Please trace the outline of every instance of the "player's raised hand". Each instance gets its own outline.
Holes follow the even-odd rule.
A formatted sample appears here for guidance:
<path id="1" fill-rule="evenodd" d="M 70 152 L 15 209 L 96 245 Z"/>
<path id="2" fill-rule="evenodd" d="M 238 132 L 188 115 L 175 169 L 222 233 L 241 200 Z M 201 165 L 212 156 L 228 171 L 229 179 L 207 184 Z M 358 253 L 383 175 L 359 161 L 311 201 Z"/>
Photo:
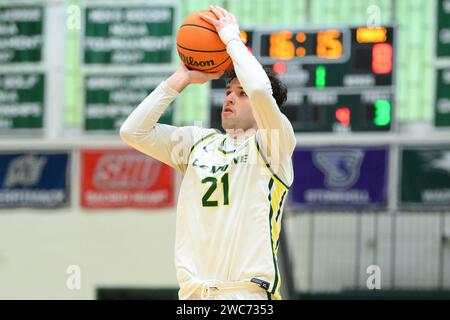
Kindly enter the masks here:
<path id="1" fill-rule="evenodd" d="M 213 12 L 217 19 L 208 15 L 199 13 L 200 17 L 215 27 L 222 41 L 227 45 L 230 41 L 235 40 L 241 41 L 239 27 L 235 16 L 223 8 L 211 5 L 210 6 L 210 10 Z"/>
<path id="2" fill-rule="evenodd" d="M 196 70 L 191 70 L 189 69 L 182 63 L 180 67 L 179 68 L 183 71 L 181 72 L 187 73 L 189 79 L 189 83 L 193 83 L 200 84 L 204 83 L 208 81 L 218 79 L 223 75 L 224 71 L 221 71 L 213 73 L 204 72 Z"/>
<path id="3" fill-rule="evenodd" d="M 210 23 L 216 27 L 217 31 L 231 24 L 236 24 L 237 26 L 237 21 L 233 14 L 232 14 L 225 9 L 217 6 L 210 5 L 210 9 L 214 14 L 217 18 L 217 19 L 205 14 L 199 13 L 200 17 L 201 17 L 206 21 Z"/>
<path id="4" fill-rule="evenodd" d="M 166 81 L 169 86 L 179 92 L 181 92 L 187 85 L 192 84 L 202 84 L 206 82 L 211 80 L 218 79 L 223 75 L 224 71 L 214 73 L 210 73 L 194 70 L 190 70 L 182 63 L 178 68 Z"/>

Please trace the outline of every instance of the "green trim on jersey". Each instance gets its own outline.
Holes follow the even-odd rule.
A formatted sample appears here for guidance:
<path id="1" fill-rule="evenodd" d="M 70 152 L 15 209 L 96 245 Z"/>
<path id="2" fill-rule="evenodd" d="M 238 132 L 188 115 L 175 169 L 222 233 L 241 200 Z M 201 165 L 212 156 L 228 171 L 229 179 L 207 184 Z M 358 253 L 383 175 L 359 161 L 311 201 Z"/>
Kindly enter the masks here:
<path id="1" fill-rule="evenodd" d="M 191 155 L 196 147 L 198 147 L 201 143 L 206 141 L 207 140 L 211 140 L 209 139 L 214 138 L 219 135 L 221 135 L 218 133 L 211 133 L 207 135 L 206 136 L 201 138 L 200 140 L 193 144 L 193 145 L 190 150 L 188 158 L 188 164 L 191 156 Z"/>
<path id="2" fill-rule="evenodd" d="M 284 198 L 287 193 L 287 191 L 284 191 L 281 197 L 281 199 L 278 205 L 278 207 L 277 214 L 275 219 L 275 223 L 277 223 L 279 219 L 282 214 L 282 211 Z M 278 250 L 278 249 L 281 237 L 279 236 L 276 243 L 275 248 L 277 252 Z M 280 232 L 281 234 L 281 229 Z"/>
<path id="3" fill-rule="evenodd" d="M 287 189 L 291 188 L 285 183 L 284 183 L 282 179 L 278 177 L 275 172 L 274 172 L 270 166 L 270 165 L 263 154 L 260 150 L 259 145 L 256 138 L 256 134 L 254 139 L 256 147 L 258 153 L 261 157 L 266 167 L 270 172 L 274 178 L 278 181 Z"/>
<path id="4" fill-rule="evenodd" d="M 270 236 L 270 240 L 272 252 L 272 256 L 275 270 L 275 278 L 273 284 L 272 289 L 270 292 L 273 294 L 275 294 L 278 283 L 278 268 L 274 250 L 274 244 L 272 238 L 272 222 L 273 212 L 271 200 L 271 191 L 274 183 L 274 179 L 272 178 L 271 178 L 268 185 L 268 197 L 270 209 L 269 218 Z"/>
<path id="5" fill-rule="evenodd" d="M 237 150 L 235 149 L 231 151 L 227 151 L 223 150 L 224 142 L 225 144 L 226 137 L 224 137 L 224 138 L 220 143 L 217 149 L 219 152 L 226 156 L 232 154 Z"/>
<path id="6" fill-rule="evenodd" d="M 280 202 L 278 206 L 278 210 L 277 215 L 275 219 L 277 221 L 278 221 L 280 214 L 282 210 L 281 209 L 283 205 L 284 198 L 287 193 L 287 191 L 284 191 L 281 198 Z"/>

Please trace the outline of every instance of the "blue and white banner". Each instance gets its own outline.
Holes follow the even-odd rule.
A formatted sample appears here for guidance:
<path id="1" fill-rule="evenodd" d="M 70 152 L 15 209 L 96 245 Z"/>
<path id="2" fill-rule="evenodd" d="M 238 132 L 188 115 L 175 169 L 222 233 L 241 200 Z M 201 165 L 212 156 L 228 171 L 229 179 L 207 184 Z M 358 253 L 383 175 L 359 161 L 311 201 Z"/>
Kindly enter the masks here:
<path id="1" fill-rule="evenodd" d="M 68 204 L 69 198 L 69 152 L 16 152 L 14 153 L 0 153 L 0 207 L 35 207 L 39 208 L 63 206 Z"/>
<path id="2" fill-rule="evenodd" d="M 377 147 L 369 147 L 365 146 L 357 147 L 343 146 L 339 147 L 324 147 L 298 148 L 293 154 L 294 172 L 294 180 L 291 190 L 290 204 L 312 209 L 339 208 L 343 209 L 382 208 L 387 205 L 388 148 L 383 146 Z"/>

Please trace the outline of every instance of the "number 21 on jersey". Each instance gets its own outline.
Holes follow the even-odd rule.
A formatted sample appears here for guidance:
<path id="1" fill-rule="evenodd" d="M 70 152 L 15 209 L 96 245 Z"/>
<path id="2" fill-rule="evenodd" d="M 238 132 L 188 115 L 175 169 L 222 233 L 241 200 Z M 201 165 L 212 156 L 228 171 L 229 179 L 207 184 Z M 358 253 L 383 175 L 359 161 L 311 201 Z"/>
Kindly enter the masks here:
<path id="1" fill-rule="evenodd" d="M 213 194 L 218 187 L 218 179 L 215 177 L 206 177 L 200 181 L 204 184 L 210 184 L 209 188 L 206 191 L 202 199 L 202 203 L 203 207 L 215 207 L 219 205 L 219 201 L 210 199 Z M 229 205 L 229 182 L 228 173 L 226 173 L 220 178 L 222 193 L 223 191 L 223 205 Z"/>

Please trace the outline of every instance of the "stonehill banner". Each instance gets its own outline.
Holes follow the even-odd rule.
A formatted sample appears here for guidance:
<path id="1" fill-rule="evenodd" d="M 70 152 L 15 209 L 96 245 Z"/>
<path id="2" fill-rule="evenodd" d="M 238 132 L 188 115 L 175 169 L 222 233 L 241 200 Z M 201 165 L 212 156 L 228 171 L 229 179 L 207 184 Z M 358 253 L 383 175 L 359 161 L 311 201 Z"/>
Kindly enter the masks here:
<path id="1" fill-rule="evenodd" d="M 10 152 L 3 151 L 0 155 L 0 207 L 6 208 L 19 207 L 45 208 L 52 207 L 59 207 L 68 205 L 69 199 L 69 161 L 70 157 L 68 152 Z"/>
<path id="2" fill-rule="evenodd" d="M 335 209 L 333 208 L 356 210 L 375 208 L 380 209 L 387 206 L 387 183 L 388 161 L 388 147 L 351 147 L 343 146 L 341 147 L 324 147 L 298 148 L 293 154 L 294 176 L 294 181 L 291 189 L 290 204 L 308 209 Z"/>
<path id="3" fill-rule="evenodd" d="M 160 208 L 174 206 L 174 169 L 148 156 L 131 149 L 104 149 L 100 150 L 84 149 L 81 153 L 81 206 L 87 208 Z"/>
<path id="4" fill-rule="evenodd" d="M 409 147 L 402 148 L 400 188 L 400 205 L 404 207 L 425 209 L 428 208 L 432 210 L 437 209 L 441 207 L 446 210 L 450 209 L 450 145 L 445 146 Z"/>

